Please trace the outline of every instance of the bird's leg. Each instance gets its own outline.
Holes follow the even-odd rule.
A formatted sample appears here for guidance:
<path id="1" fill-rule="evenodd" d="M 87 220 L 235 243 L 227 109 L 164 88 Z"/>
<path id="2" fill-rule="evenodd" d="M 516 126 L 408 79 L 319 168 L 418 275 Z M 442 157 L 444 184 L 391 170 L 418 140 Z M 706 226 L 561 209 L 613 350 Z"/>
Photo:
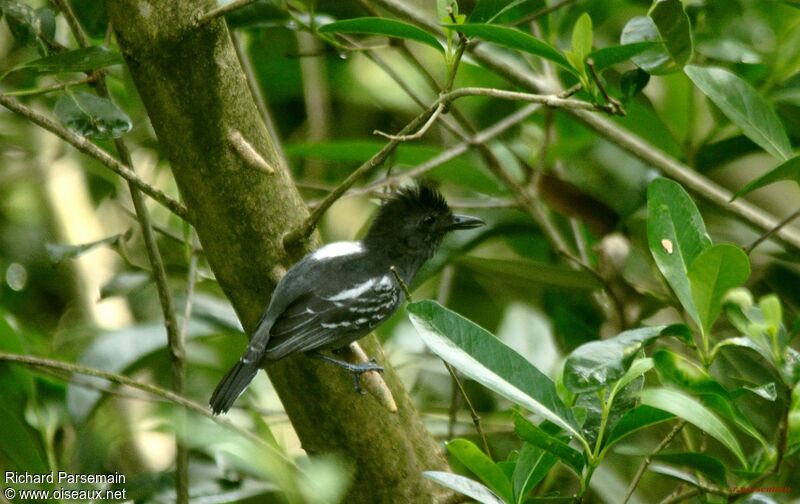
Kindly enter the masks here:
<path id="1" fill-rule="evenodd" d="M 318 352 L 310 352 L 309 355 L 320 359 L 344 368 L 352 374 L 354 381 L 354 387 L 356 392 L 363 393 L 360 382 L 360 375 L 366 372 L 373 371 L 380 373 L 384 373 L 384 368 L 377 363 L 374 358 L 365 363 L 355 364 L 342 360 L 341 360 L 317 351 Z"/>

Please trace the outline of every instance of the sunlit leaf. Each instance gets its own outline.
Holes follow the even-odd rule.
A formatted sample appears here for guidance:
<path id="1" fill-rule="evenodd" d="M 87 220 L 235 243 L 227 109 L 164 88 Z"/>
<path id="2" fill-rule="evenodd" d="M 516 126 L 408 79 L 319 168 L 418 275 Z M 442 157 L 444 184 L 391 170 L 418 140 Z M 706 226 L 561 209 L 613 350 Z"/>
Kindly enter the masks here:
<path id="1" fill-rule="evenodd" d="M 721 312 L 723 296 L 731 289 L 742 284 L 750 276 L 750 265 L 748 257 L 742 249 L 729 244 L 716 244 L 702 251 L 692 262 L 689 268 L 688 275 L 694 306 L 696 310 L 698 321 L 704 332 L 708 334 L 712 325 Z"/>
<path id="2" fill-rule="evenodd" d="M 688 328 L 681 324 L 667 326 L 645 327 L 626 331 L 612 338 L 587 343 L 577 348 L 568 356 L 564 365 L 564 384 L 571 392 L 582 393 L 590 392 L 604 388 L 622 377 L 630 366 L 639 350 L 653 341 L 657 338 L 667 336 L 676 336 L 684 340 L 690 337 Z"/>
<path id="3" fill-rule="evenodd" d="M 132 123 L 129 117 L 111 101 L 85 92 L 76 92 L 62 95 L 55 107 L 55 114 L 64 125 L 82 135 L 90 137 L 103 139 L 120 137 L 132 128 Z"/>
<path id="4" fill-rule="evenodd" d="M 643 404 L 666 411 L 680 417 L 704 431 L 724 445 L 735 455 L 743 467 L 747 467 L 747 462 L 737 439 L 723 422 L 712 412 L 697 400 L 680 392 L 662 388 L 651 388 L 641 391 L 640 397 Z"/>
<path id="5" fill-rule="evenodd" d="M 485 454 L 473 443 L 465 439 L 456 439 L 446 444 L 446 446 L 449 452 L 453 455 L 473 473 L 481 479 L 491 490 L 502 498 L 506 502 L 513 502 L 513 491 L 511 483 L 501 469 Z"/>
<path id="6" fill-rule="evenodd" d="M 480 483 L 465 477 L 448 472 L 434 471 L 424 471 L 423 475 L 439 484 L 456 491 L 469 497 L 482 504 L 504 504 L 504 501 L 497 496 L 488 488 Z"/>
<path id="7" fill-rule="evenodd" d="M 623 45 L 645 42 L 663 42 L 663 45 L 649 49 L 632 58 L 633 62 L 642 69 L 654 75 L 672 73 L 680 70 L 691 58 L 693 49 L 690 21 L 680 0 L 658 0 L 652 7 L 648 16 L 633 17 L 624 27 L 621 36 L 621 41 Z"/>
<path id="8" fill-rule="evenodd" d="M 684 68 L 685 73 L 700 90 L 748 137 L 773 156 L 781 160 L 789 160 L 794 154 L 784 127 L 773 110 L 763 97 L 746 82 L 736 75 L 722 68 L 691 66 Z"/>
<path id="9" fill-rule="evenodd" d="M 581 60 L 591 53 L 593 42 L 593 31 L 592 20 L 588 13 L 583 13 L 577 20 L 573 29 L 571 42 L 572 44 L 572 51 L 579 56 Z"/>
<path id="10" fill-rule="evenodd" d="M 422 43 L 434 48 L 440 52 L 444 52 L 442 46 L 436 38 L 427 32 L 411 24 L 405 22 L 392 19 L 373 17 L 366 17 L 343 20 L 327 24 L 319 28 L 319 33 L 353 33 L 377 35 L 412 40 Z"/>
<path id="11" fill-rule="evenodd" d="M 435 353 L 467 376 L 516 403 L 544 417 L 576 437 L 580 437 L 572 413 L 561 401 L 551 380 L 523 357 L 497 339 L 494 335 L 470 321 L 432 301 L 427 300 L 410 304 L 408 310 L 412 323 L 428 347 Z"/>
<path id="12" fill-rule="evenodd" d="M 559 51 L 540 39 L 516 29 L 502 26 L 481 24 L 466 24 L 462 25 L 445 25 L 450 28 L 456 29 L 468 36 L 472 37 L 538 56 L 553 62 L 573 73 L 577 74 L 576 70 Z"/>
<path id="13" fill-rule="evenodd" d="M 711 240 L 707 233 L 703 220 L 695 204 L 683 188 L 676 182 L 663 178 L 658 178 L 649 185 L 647 196 L 648 203 L 647 230 L 649 248 L 658 267 L 675 293 L 684 308 L 694 320 L 700 324 L 699 315 L 695 307 L 688 275 L 690 266 L 699 255 L 711 245 Z"/>

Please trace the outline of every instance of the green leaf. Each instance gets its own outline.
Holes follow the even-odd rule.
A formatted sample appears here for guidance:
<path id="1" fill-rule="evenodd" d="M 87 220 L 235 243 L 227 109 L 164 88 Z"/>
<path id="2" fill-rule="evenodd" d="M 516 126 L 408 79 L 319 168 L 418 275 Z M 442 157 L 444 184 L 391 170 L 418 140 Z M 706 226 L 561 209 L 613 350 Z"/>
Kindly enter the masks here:
<path id="1" fill-rule="evenodd" d="M 733 422 L 743 431 L 758 441 L 766 448 L 768 444 L 761 434 L 736 406 L 731 395 L 725 387 L 711 377 L 705 369 L 684 357 L 680 355 L 665 349 L 660 349 L 653 354 L 653 359 L 662 381 L 674 384 L 683 389 L 700 397 L 703 403 L 713 409 L 725 418 Z"/>
<path id="2" fill-rule="evenodd" d="M 632 18 L 624 27 L 621 36 L 621 41 L 623 45 L 645 42 L 663 42 L 663 45 L 646 50 L 632 58 L 633 62 L 642 69 L 654 75 L 665 74 L 679 71 L 690 59 L 693 51 L 690 21 L 684 10 L 680 0 L 658 0 L 651 9 L 649 15 Z"/>
<path id="3" fill-rule="evenodd" d="M 749 138 L 773 156 L 784 161 L 793 157 L 792 148 L 783 125 L 773 110 L 763 97 L 746 82 L 734 74 L 724 69 L 711 67 L 707 68 L 690 65 L 684 69 L 685 73 L 702 92 Z"/>
<path id="4" fill-rule="evenodd" d="M 654 361 L 650 358 L 642 358 L 634 361 L 624 375 L 614 385 L 612 389 L 612 394 L 616 396 L 622 389 L 642 376 L 654 367 Z"/>
<path id="5" fill-rule="evenodd" d="M 56 54 L 35 60 L 24 64 L 16 69 L 26 68 L 35 70 L 40 73 L 83 72 L 97 69 L 119 64 L 123 62 L 121 55 L 117 52 L 109 49 L 103 46 L 94 46 Z"/>
<path id="6" fill-rule="evenodd" d="M 559 51 L 540 39 L 513 28 L 494 25 L 476 24 L 465 24 L 461 25 L 444 25 L 449 28 L 456 29 L 468 36 L 477 38 L 513 49 L 518 50 L 535 55 L 556 63 L 574 74 L 579 75 L 576 70 Z"/>
<path id="7" fill-rule="evenodd" d="M 423 475 L 437 483 L 467 496 L 482 504 L 504 504 L 504 501 L 497 496 L 488 488 L 480 483 L 465 477 L 448 472 L 436 471 L 424 471 Z"/>
<path id="8" fill-rule="evenodd" d="M 49 43 L 53 41 L 55 36 L 55 12 L 47 7 L 35 9 L 21 2 L 5 0 L 0 3 L 0 11 L 4 14 L 10 31 L 15 40 L 21 44 L 28 44 L 38 40 Z"/>
<path id="9" fill-rule="evenodd" d="M 674 415 L 664 410 L 645 405 L 641 405 L 625 413 L 614 426 L 605 443 L 604 450 L 606 450 L 625 437 L 633 433 L 645 428 L 674 418 Z"/>
<path id="10" fill-rule="evenodd" d="M 577 20 L 573 29 L 571 43 L 572 41 L 572 51 L 579 56 L 581 60 L 585 59 L 592 51 L 593 39 L 593 31 L 592 20 L 588 13 L 583 13 Z"/>
<path id="11" fill-rule="evenodd" d="M 408 23 L 392 19 L 373 17 L 364 17 L 339 21 L 327 24 L 319 28 L 319 33 L 354 33 L 376 35 L 412 40 L 428 45 L 443 53 L 444 50 L 438 40 L 432 35 L 422 29 Z"/>
<path id="12" fill-rule="evenodd" d="M 132 123 L 129 117 L 112 102 L 108 99 L 99 97 L 85 92 L 63 94 L 55 105 L 55 114 L 64 125 L 82 135 L 99 139 L 117 138 L 121 136 L 132 128 Z"/>
<path id="13" fill-rule="evenodd" d="M 779 181 L 792 180 L 800 185 L 800 156 L 797 156 L 784 162 L 777 167 L 769 171 L 763 175 L 750 182 L 741 189 L 735 193 L 733 199 L 746 195 L 755 190 Z"/>
<path id="14" fill-rule="evenodd" d="M 477 273 L 490 276 L 496 279 L 501 279 L 504 283 L 519 284 L 523 287 L 529 287 L 533 285 L 540 285 L 566 289 L 593 290 L 601 287 L 597 277 L 587 272 L 541 262 L 515 259 L 499 259 L 483 257 L 473 257 L 468 256 L 457 259 L 457 263 Z"/>
<path id="15" fill-rule="evenodd" d="M 680 417 L 704 431 L 717 440 L 731 451 L 746 469 L 747 462 L 738 441 L 725 424 L 712 412 L 697 400 L 680 392 L 662 388 L 651 388 L 643 390 L 640 394 L 642 404 L 663 410 Z"/>
<path id="16" fill-rule="evenodd" d="M 659 349 L 651 356 L 662 381 L 674 384 L 695 394 L 705 394 L 709 393 L 727 395 L 725 388 L 708 374 L 705 369 L 681 355 L 665 349 Z"/>
<path id="17" fill-rule="evenodd" d="M 523 504 L 527 496 L 544 477 L 548 474 L 550 470 L 556 463 L 558 459 L 555 455 L 529 443 L 524 443 L 516 462 L 512 478 L 516 504 Z"/>
<path id="18" fill-rule="evenodd" d="M 647 85 L 650 79 L 650 74 L 639 68 L 627 71 L 620 77 L 620 87 L 622 95 L 625 99 L 629 100 L 641 92 Z"/>
<path id="19" fill-rule="evenodd" d="M 485 454 L 475 445 L 471 442 L 465 439 L 456 439 L 446 444 L 448 451 L 453 455 L 473 473 L 481 479 L 489 488 L 506 502 L 513 502 L 513 491 L 511 483 L 503 471 Z"/>
<path id="20" fill-rule="evenodd" d="M 574 470 L 577 475 L 580 476 L 585 465 L 585 460 L 582 454 L 557 437 L 549 434 L 515 411 L 513 416 L 516 433 L 521 439 L 553 454 Z"/>
<path id="21" fill-rule="evenodd" d="M 709 333 L 711 327 L 718 317 L 722 308 L 722 300 L 727 291 L 742 284 L 750 276 L 750 266 L 748 257 L 740 248 L 729 244 L 716 244 L 700 253 L 690 265 L 688 275 L 694 305 L 698 318 L 699 325 L 703 328 L 705 334 Z"/>
<path id="22" fill-rule="evenodd" d="M 54 244 L 49 243 L 45 244 L 46 251 L 51 262 L 57 264 L 66 259 L 73 259 L 102 245 L 116 245 L 124 235 L 122 234 L 117 234 L 93 242 L 76 245 Z"/>
<path id="23" fill-rule="evenodd" d="M 622 378 L 630 366 L 639 350 L 657 338 L 665 336 L 676 336 L 684 340 L 690 336 L 688 329 L 683 323 L 667 326 L 645 327 L 626 331 L 612 338 L 587 343 L 578 347 L 568 356 L 564 365 L 564 383 L 568 390 L 577 393 L 585 393 L 601 389 Z"/>
<path id="24" fill-rule="evenodd" d="M 704 453 L 693 452 L 667 453 L 662 452 L 650 455 L 652 459 L 675 465 L 683 466 L 702 473 L 719 486 L 723 488 L 727 487 L 726 474 L 725 466 L 717 459 Z"/>
<path id="25" fill-rule="evenodd" d="M 595 68 L 598 72 L 620 63 L 627 61 L 633 57 L 647 50 L 656 48 L 662 45 L 660 42 L 646 41 L 608 47 L 596 50 L 588 54 L 588 58 L 592 59 Z"/>
<path id="26" fill-rule="evenodd" d="M 580 439 L 575 420 L 570 410 L 563 404 L 556 391 L 554 383 L 544 374 L 532 365 L 523 357 L 507 346 L 486 330 L 433 301 L 427 300 L 407 305 L 412 323 L 424 341 L 433 352 L 469 377 L 514 402 L 544 417 Z"/>
<path id="27" fill-rule="evenodd" d="M 660 178 L 653 181 L 648 188 L 647 199 L 648 199 L 647 230 L 649 248 L 658 267 L 688 314 L 700 325 L 699 317 L 695 308 L 688 276 L 689 267 L 700 254 L 711 245 L 711 240 L 707 233 L 703 220 L 696 206 L 684 189 L 677 183 L 668 179 Z"/>

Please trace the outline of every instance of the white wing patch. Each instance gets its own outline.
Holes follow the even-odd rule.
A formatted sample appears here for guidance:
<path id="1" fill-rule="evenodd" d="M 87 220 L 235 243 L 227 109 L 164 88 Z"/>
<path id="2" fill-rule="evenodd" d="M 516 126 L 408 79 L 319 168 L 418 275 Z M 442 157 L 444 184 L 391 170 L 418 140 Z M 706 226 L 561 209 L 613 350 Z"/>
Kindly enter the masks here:
<path id="1" fill-rule="evenodd" d="M 372 288 L 376 281 L 374 278 L 340 292 L 331 297 L 323 298 L 329 301 L 344 301 L 357 298 Z"/>
<path id="2" fill-rule="evenodd" d="M 337 257 L 357 254 L 363 252 L 363 246 L 358 242 L 334 242 L 318 249 L 312 253 L 311 258 L 318 261 L 320 260 Z"/>

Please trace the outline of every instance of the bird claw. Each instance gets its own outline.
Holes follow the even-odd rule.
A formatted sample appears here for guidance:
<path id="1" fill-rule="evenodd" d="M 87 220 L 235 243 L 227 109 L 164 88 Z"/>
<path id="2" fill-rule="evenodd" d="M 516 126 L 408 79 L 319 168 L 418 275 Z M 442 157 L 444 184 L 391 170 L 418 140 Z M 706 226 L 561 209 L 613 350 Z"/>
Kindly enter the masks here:
<path id="1" fill-rule="evenodd" d="M 353 376 L 355 391 L 359 393 L 365 393 L 361 386 L 360 377 L 363 373 L 373 371 L 383 374 L 384 372 L 384 368 L 378 364 L 375 358 L 371 358 L 366 362 L 355 364 L 334 358 L 326 355 L 320 352 L 314 352 L 309 355 L 326 361 L 348 370 Z"/>
<path id="2" fill-rule="evenodd" d="M 370 358 L 367 362 L 360 364 L 353 365 L 351 371 L 353 378 L 355 391 L 360 394 L 366 394 L 366 391 L 361 387 L 360 378 L 363 373 L 373 371 L 382 374 L 384 373 L 384 368 L 378 364 L 375 358 Z"/>

